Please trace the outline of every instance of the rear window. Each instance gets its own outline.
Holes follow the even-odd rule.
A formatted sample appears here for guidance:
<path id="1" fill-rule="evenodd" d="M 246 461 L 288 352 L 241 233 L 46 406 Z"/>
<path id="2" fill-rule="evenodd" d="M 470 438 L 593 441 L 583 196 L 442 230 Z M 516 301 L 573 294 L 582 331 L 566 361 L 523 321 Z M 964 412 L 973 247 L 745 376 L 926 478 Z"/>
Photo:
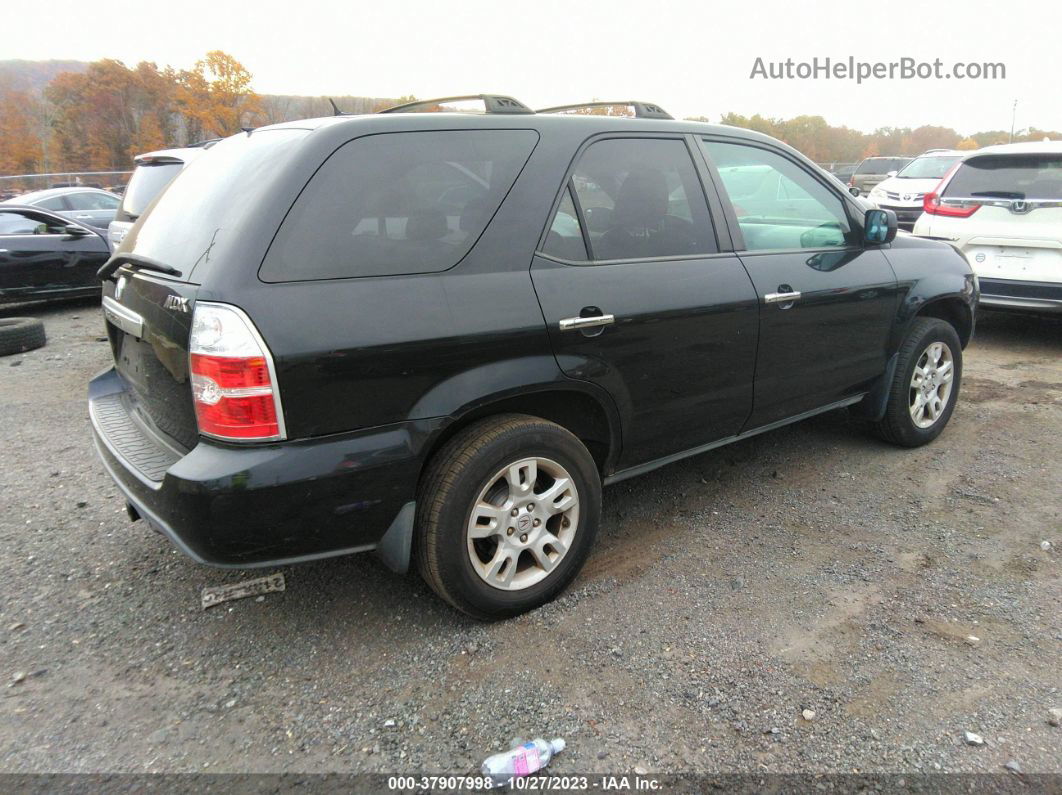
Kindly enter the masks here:
<path id="1" fill-rule="evenodd" d="M 121 246 L 177 269 L 183 278 L 191 278 L 194 271 L 217 259 L 220 252 L 230 246 L 238 246 L 237 229 L 256 208 L 256 198 L 268 194 L 289 149 L 308 133 L 303 129 L 282 128 L 235 135 L 220 142 L 186 166 Z"/>
<path id="2" fill-rule="evenodd" d="M 124 212 L 135 217 L 141 215 L 149 204 L 183 168 L 183 163 L 165 163 L 163 164 L 145 164 L 137 166 L 127 186 L 122 202 Z"/>
<path id="3" fill-rule="evenodd" d="M 968 159 L 957 171 L 946 187 L 943 195 L 951 197 L 995 197 L 1020 200 L 1062 200 L 1062 154 L 1030 154 L 1026 155 L 985 155 Z"/>
<path id="4" fill-rule="evenodd" d="M 331 156 L 308 183 L 283 222 L 261 268 L 260 275 L 264 281 L 297 281 L 435 272 L 451 268 L 467 254 L 498 209 L 537 142 L 537 133 L 529 130 L 478 130 L 388 133 L 368 136 L 348 142 Z"/>

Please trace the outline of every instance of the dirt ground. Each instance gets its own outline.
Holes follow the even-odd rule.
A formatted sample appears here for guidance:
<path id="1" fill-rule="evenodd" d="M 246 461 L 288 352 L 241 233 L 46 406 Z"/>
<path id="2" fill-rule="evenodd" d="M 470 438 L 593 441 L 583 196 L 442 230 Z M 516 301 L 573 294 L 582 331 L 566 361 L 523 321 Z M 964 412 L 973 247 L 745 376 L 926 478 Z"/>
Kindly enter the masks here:
<path id="1" fill-rule="evenodd" d="M 997 772 L 1012 759 L 1027 773 L 1062 773 L 1062 729 L 1049 725 L 1049 709 L 1062 707 L 1062 587 L 1062 323 L 985 313 L 969 351 L 960 400 L 949 427 L 935 444 L 909 452 L 874 441 L 844 412 L 836 412 L 609 487 L 598 547 L 576 584 L 557 602 L 516 620 L 485 626 L 442 605 L 416 577 L 396 578 L 370 555 L 284 568 L 287 591 L 202 611 L 200 588 L 268 573 L 222 572 L 193 564 L 142 523 L 129 524 L 121 499 L 95 458 L 85 408 L 85 382 L 109 360 L 97 307 L 83 304 L 33 313 L 46 319 L 49 345 L 0 363 L 0 771 L 299 771 L 468 772 L 515 736 L 565 737 L 568 746 L 548 772 L 655 772 Z M 984 746 L 964 744 L 965 730 L 982 735 Z"/>

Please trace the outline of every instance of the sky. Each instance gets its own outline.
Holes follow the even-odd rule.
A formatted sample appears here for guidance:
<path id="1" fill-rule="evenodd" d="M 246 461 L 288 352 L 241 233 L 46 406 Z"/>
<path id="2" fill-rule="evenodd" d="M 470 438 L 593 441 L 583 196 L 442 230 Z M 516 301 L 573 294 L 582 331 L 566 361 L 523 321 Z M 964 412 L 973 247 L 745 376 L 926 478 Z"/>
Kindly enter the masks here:
<path id="1" fill-rule="evenodd" d="M 1062 130 L 1062 1 L 1053 0 L 903 3 L 773 0 L 716 3 L 655 0 L 543 0 L 539 2 L 387 0 L 382 2 L 306 0 L 98 0 L 87 14 L 85 0 L 49 0 L 47 18 L 69 21 L 70 30 L 59 35 L 54 25 L 28 25 L 5 39 L 0 58 L 93 60 L 109 56 L 133 65 L 142 59 L 186 69 L 209 50 L 222 49 L 237 58 L 252 72 L 258 93 L 394 97 L 411 94 L 421 98 L 474 93 L 507 93 L 534 107 L 599 99 L 637 99 L 659 103 L 675 117 L 698 115 L 716 121 L 726 111 L 786 118 L 803 114 L 824 116 L 829 123 L 869 131 L 881 126 L 943 125 L 967 134 L 986 129 L 1010 129 L 1016 99 L 1015 127 Z M 1003 63 L 1006 79 L 874 79 L 862 82 L 835 79 L 766 79 L 750 77 L 759 57 L 765 68 L 792 57 L 794 64 L 815 58 L 846 62 L 941 61 L 945 73 L 956 63 Z"/>

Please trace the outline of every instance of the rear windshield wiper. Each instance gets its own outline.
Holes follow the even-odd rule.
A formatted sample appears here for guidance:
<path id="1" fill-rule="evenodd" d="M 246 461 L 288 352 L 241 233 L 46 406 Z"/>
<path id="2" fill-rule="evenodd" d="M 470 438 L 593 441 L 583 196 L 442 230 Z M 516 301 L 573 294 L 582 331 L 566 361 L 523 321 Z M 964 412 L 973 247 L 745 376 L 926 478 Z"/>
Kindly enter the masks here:
<path id="1" fill-rule="evenodd" d="M 182 276 L 181 272 L 173 267 L 144 256 L 130 253 L 122 253 L 111 257 L 97 272 L 97 276 L 101 281 L 109 279 L 117 270 L 120 266 L 125 265 L 134 269 L 151 270 L 175 276 Z"/>
<path id="2" fill-rule="evenodd" d="M 997 191 L 985 191 L 983 192 L 973 192 L 969 195 L 973 197 L 995 197 L 1013 199 L 1025 199 L 1025 193 L 1021 192 Z"/>

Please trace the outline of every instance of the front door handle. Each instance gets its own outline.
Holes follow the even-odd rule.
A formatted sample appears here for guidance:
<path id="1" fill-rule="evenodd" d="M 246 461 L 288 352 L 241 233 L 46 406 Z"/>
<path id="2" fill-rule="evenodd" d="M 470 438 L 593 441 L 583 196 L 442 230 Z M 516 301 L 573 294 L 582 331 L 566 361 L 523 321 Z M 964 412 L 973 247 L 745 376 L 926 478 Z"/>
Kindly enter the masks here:
<path id="1" fill-rule="evenodd" d="M 602 314 L 590 316 L 561 319 L 559 322 L 559 329 L 563 331 L 584 329 L 609 325 L 615 323 L 615 317 L 611 314 Z"/>
<path id="2" fill-rule="evenodd" d="M 785 292 L 768 293 L 764 295 L 764 301 L 768 304 L 791 304 L 800 299 L 801 295 L 800 291 L 791 291 Z"/>

